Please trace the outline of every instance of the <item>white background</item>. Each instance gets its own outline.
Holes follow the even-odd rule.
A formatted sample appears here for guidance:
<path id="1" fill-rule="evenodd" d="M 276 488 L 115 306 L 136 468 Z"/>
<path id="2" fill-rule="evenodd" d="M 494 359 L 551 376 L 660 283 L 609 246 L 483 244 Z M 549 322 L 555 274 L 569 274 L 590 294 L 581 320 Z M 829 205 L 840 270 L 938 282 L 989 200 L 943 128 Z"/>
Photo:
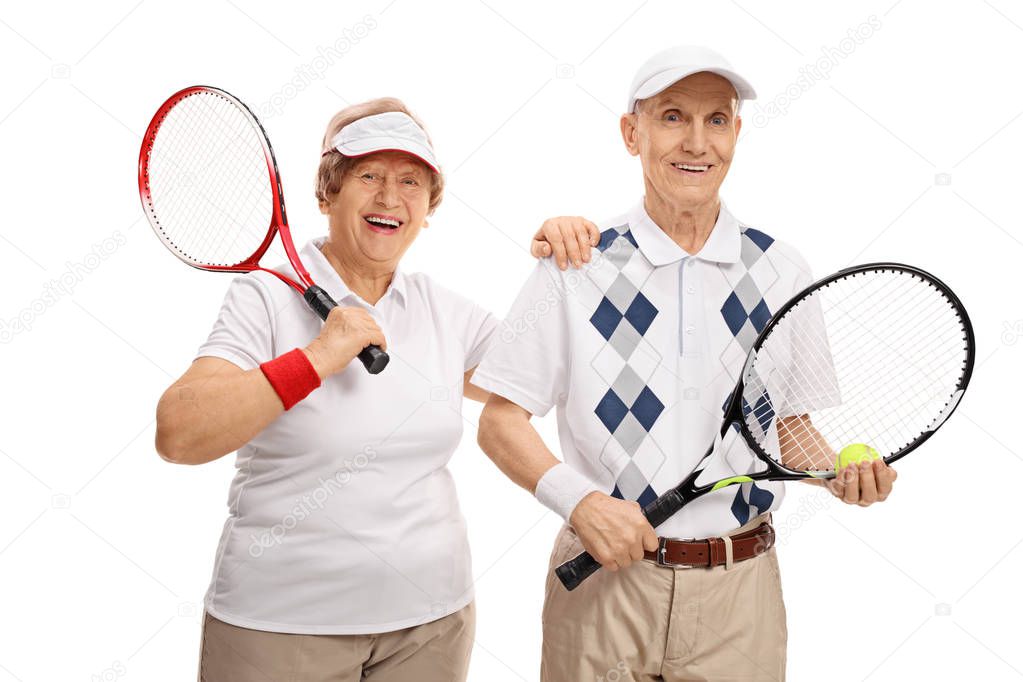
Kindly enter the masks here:
<path id="1" fill-rule="evenodd" d="M 1018 183 L 1023 104 L 1016 71 L 1023 54 L 1023 11 L 1006 0 L 933 4 L 919 0 L 832 3 L 678 2 L 414 2 L 314 3 L 125 0 L 106 3 L 19 3 L 0 10 L 0 187 L 4 187 L 0 228 L 0 377 L 0 681 L 194 680 L 201 605 L 222 523 L 234 456 L 195 468 L 165 464 L 152 449 L 158 395 L 185 369 L 210 327 L 230 278 L 200 273 L 171 258 L 142 217 L 135 185 L 139 139 L 157 105 L 180 86 L 218 84 L 258 107 L 276 149 L 298 243 L 325 230 L 311 194 L 319 141 L 329 116 L 348 103 L 386 94 L 401 97 L 427 122 L 447 174 L 449 192 L 406 262 L 503 315 L 532 264 L 524 247 L 544 217 L 568 213 L 602 219 L 626 209 L 641 194 L 640 165 L 620 145 L 618 119 L 632 72 L 653 50 L 682 41 L 708 44 L 725 53 L 779 111 L 772 116 L 748 102 L 739 150 L 723 195 L 738 218 L 800 247 L 819 275 L 857 261 L 904 260 L 939 274 L 960 294 L 972 313 L 979 351 L 974 383 L 958 413 L 930 443 L 898 466 L 901 476 L 889 502 L 866 510 L 830 501 L 814 489 L 792 485 L 778 521 L 789 628 L 789 675 L 791 680 L 1013 679 L 1023 676 L 1019 615 L 1023 600 L 1018 480 L 1023 468 L 1016 440 L 1023 326 L 1016 267 L 1023 252 Z M 474 445 L 478 405 L 467 403 L 465 437 L 452 463 L 471 534 L 480 615 L 470 678 L 490 682 L 538 679 L 542 579 L 558 519 L 502 477 Z M 799 85 L 800 72 L 821 61 L 831 76 Z M 557 445 L 551 417 L 540 424 L 549 443 Z M 46 298 L 47 282 L 64 280 L 65 290 Z"/>

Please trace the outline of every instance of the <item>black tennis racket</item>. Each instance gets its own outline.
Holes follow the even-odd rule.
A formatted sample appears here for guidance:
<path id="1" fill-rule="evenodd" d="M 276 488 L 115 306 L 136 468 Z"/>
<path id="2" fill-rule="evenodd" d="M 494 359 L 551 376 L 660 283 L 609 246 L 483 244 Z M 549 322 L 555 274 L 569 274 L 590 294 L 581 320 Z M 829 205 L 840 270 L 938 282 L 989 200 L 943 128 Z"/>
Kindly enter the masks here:
<path id="1" fill-rule="evenodd" d="M 255 115 L 243 102 L 221 89 L 195 85 L 175 93 L 158 109 L 144 136 L 139 159 L 139 189 L 144 211 L 161 242 L 178 258 L 198 269 L 223 272 L 247 272 L 259 270 L 271 273 L 303 295 L 306 302 L 324 321 L 337 303 L 313 281 L 295 250 L 285 212 L 283 192 L 274 154 L 267 135 Z M 299 281 L 259 265 L 277 234 Z M 357 357 L 371 374 L 382 372 L 390 357 L 374 344 L 363 349 Z"/>
<path id="2" fill-rule="evenodd" d="M 914 267 L 892 263 L 876 263 L 849 268 L 812 284 L 787 302 L 770 320 L 755 340 L 727 405 L 719 436 L 694 471 L 681 483 L 646 506 L 642 512 L 655 528 L 696 498 L 728 486 L 759 480 L 827 479 L 835 477 L 836 450 L 853 443 L 869 444 L 890 464 L 923 444 L 952 414 L 966 390 L 974 364 L 974 335 L 968 314 L 955 294 L 937 278 Z M 729 429 L 736 429 L 749 449 L 767 467 L 701 484 L 697 483 Z M 555 569 L 560 581 L 571 591 L 601 566 L 585 552 Z"/>

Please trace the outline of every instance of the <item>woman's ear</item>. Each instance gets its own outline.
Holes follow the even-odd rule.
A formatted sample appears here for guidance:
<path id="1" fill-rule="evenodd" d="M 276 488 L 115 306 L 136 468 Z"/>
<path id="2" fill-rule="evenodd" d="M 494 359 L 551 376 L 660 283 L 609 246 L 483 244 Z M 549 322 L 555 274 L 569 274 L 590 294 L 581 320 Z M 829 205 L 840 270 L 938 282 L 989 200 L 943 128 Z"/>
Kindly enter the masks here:
<path id="1" fill-rule="evenodd" d="M 319 209 L 321 214 L 325 215 L 329 214 L 329 203 L 321 198 L 318 202 Z"/>

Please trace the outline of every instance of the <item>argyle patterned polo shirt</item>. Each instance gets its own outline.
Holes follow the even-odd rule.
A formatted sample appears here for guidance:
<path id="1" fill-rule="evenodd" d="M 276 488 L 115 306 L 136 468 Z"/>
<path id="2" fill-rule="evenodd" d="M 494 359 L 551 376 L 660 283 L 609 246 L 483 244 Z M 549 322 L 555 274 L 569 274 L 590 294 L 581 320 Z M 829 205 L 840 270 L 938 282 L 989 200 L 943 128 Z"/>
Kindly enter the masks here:
<path id="1" fill-rule="evenodd" d="M 718 452 L 699 483 L 750 472 L 761 467 L 734 430 L 719 438 L 724 405 L 740 373 L 748 350 L 775 310 L 813 280 L 806 263 L 796 250 L 761 231 L 737 221 L 722 202 L 712 234 L 697 254 L 687 254 L 654 223 L 640 203 L 624 215 L 601 224 L 601 239 L 590 262 L 580 270 L 560 271 L 550 259 L 539 261 L 504 320 L 500 335 L 476 371 L 473 382 L 540 416 L 556 406 L 562 460 L 610 495 L 647 504 L 694 470 L 712 442 Z M 757 515 L 778 508 L 784 493 L 784 483 L 753 482 L 718 490 L 695 501 L 656 530 L 666 537 L 709 537 L 731 531 Z"/>

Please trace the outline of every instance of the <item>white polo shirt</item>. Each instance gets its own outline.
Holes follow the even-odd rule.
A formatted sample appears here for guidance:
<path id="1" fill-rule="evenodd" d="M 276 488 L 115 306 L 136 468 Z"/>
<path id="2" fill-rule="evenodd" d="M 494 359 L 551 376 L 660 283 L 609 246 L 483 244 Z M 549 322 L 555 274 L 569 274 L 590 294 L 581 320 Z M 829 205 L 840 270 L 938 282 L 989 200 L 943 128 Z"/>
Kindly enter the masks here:
<path id="1" fill-rule="evenodd" d="M 698 255 L 688 255 L 652 221 L 641 202 L 628 213 L 601 225 L 602 237 L 590 263 L 581 270 L 560 271 L 548 258 L 538 264 L 506 317 L 499 338 L 476 371 L 472 382 L 512 401 L 538 416 L 556 406 L 563 461 L 606 493 L 645 505 L 672 487 L 693 471 L 720 430 L 725 402 L 740 373 L 749 348 L 774 311 L 813 280 L 805 261 L 795 250 L 760 231 L 739 223 L 722 204 L 714 229 Z M 713 537 L 734 529 L 761 513 L 778 508 L 785 490 L 782 483 L 758 482 L 725 488 L 695 501 L 657 529 L 662 537 Z M 699 483 L 752 471 L 757 460 L 732 430 L 718 451 L 723 456 L 707 469 Z"/>
<path id="2" fill-rule="evenodd" d="M 447 464 L 464 430 L 461 411 L 464 372 L 476 366 L 497 329 L 497 321 L 480 307 L 440 286 L 423 274 L 396 274 L 384 297 L 372 307 L 350 292 L 318 248 L 323 238 L 308 243 L 299 254 L 315 281 L 341 304 L 367 308 L 385 332 L 391 361 L 385 371 L 372 377 L 357 360 L 277 419 L 238 451 L 228 502 L 229 514 L 221 537 L 205 605 L 212 616 L 240 627 L 286 633 L 315 634 L 355 634 L 387 632 L 432 621 L 459 610 L 473 599 L 471 566 L 465 526 Z M 196 355 L 221 357 L 247 370 L 316 338 L 323 324 L 293 289 L 267 273 L 257 272 L 234 279 L 212 332 Z M 275 268 L 290 275 L 290 266 Z"/>

